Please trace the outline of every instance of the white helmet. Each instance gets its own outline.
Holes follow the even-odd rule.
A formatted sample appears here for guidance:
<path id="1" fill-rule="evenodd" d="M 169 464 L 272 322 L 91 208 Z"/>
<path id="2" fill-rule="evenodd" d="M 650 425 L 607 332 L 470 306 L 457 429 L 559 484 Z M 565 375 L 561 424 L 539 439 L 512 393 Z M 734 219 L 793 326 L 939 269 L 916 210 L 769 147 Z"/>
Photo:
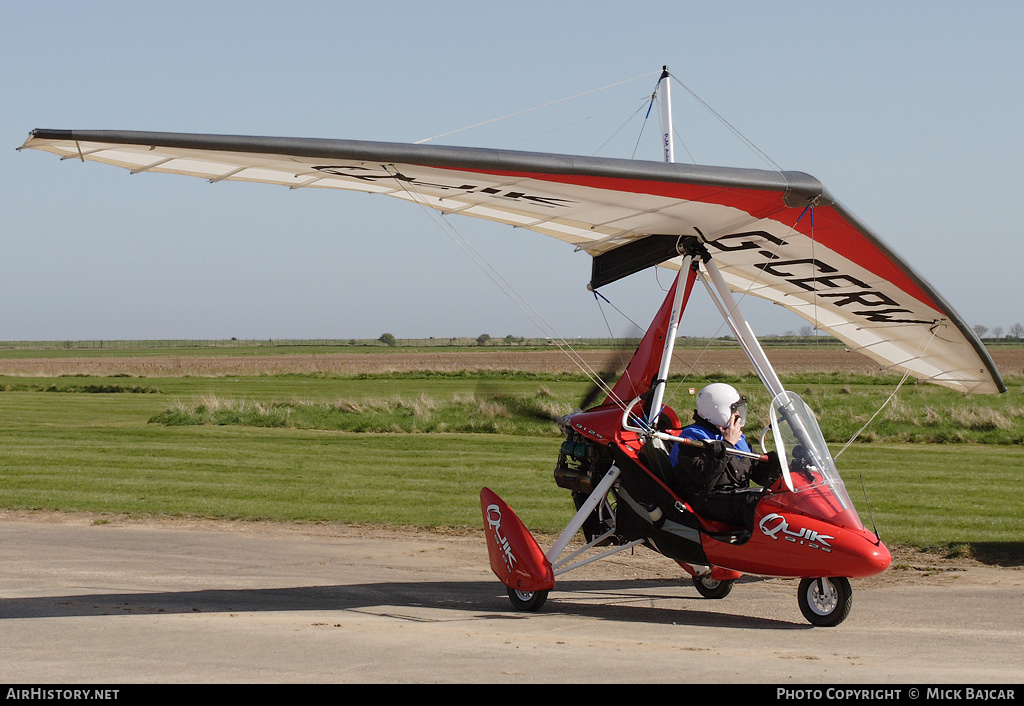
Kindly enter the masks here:
<path id="1" fill-rule="evenodd" d="M 726 427 L 733 413 L 739 413 L 741 427 L 746 423 L 747 401 L 745 397 L 739 394 L 737 390 L 730 385 L 723 383 L 712 383 L 703 388 L 698 394 L 696 400 L 696 414 L 719 427 Z"/>

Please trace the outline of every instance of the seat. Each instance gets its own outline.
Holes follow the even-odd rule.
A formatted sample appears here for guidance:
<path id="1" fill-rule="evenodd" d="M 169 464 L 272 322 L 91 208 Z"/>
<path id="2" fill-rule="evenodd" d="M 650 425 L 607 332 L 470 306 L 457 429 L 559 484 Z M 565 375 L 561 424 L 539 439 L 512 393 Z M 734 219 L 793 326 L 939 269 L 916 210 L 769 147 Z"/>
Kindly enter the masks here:
<path id="1" fill-rule="evenodd" d="M 642 445 L 636 457 L 665 484 L 670 485 L 671 473 L 672 466 L 668 449 L 664 441 L 657 438 L 652 438 Z"/>

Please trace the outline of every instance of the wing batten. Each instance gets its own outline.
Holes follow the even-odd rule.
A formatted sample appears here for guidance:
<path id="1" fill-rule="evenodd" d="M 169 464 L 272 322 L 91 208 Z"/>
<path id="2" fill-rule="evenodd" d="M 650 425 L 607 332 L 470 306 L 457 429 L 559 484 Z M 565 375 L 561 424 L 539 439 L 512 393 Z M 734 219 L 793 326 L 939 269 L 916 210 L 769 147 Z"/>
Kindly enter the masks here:
<path id="1" fill-rule="evenodd" d="M 138 173 L 147 171 L 198 176 L 214 183 L 227 180 L 383 194 L 449 213 L 481 218 L 531 230 L 574 245 L 594 257 L 594 287 L 654 265 L 679 269 L 674 240 L 700 234 L 729 288 L 778 303 L 885 366 L 894 366 L 961 391 L 1005 391 L 1006 387 L 982 342 L 939 294 L 897 254 L 808 174 L 433 145 L 416 145 L 361 141 L 117 131 L 38 130 L 21 147 L 53 152 L 62 158 L 107 163 Z M 951 340 L 938 339 L 923 357 L 917 355 L 919 342 L 944 320 Z"/>

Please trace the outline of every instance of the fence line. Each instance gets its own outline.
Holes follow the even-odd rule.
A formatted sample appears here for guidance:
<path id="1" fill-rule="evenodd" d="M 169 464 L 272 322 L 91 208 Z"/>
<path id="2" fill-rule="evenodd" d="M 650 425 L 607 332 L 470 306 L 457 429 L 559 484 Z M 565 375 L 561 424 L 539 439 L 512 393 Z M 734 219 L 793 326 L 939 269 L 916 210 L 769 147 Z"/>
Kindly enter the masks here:
<path id="1" fill-rule="evenodd" d="M 382 349 L 419 347 L 488 348 L 503 349 L 521 347 L 543 348 L 557 346 L 551 339 L 508 336 L 504 338 L 442 337 L 418 338 L 394 338 L 392 347 L 377 339 L 160 339 L 112 340 L 16 341 L 0 341 L 0 350 L 65 350 L 70 351 L 111 350 L 214 349 L 295 348 L 330 348 L 342 350 L 373 347 Z M 841 345 L 837 340 L 825 335 L 813 336 L 768 336 L 761 339 L 762 343 L 770 347 L 801 347 L 819 345 Z M 571 346 L 634 349 L 639 343 L 639 338 L 575 338 L 568 341 Z M 686 347 L 720 346 L 735 347 L 738 343 L 731 337 L 712 338 L 686 337 L 679 339 L 679 345 Z"/>

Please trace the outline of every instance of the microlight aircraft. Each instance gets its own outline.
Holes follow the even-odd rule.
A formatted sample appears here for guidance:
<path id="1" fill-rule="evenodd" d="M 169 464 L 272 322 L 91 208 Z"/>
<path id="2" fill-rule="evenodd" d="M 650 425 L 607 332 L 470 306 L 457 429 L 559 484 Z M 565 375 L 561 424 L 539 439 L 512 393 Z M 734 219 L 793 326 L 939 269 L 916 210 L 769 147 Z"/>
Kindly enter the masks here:
<path id="1" fill-rule="evenodd" d="M 246 181 L 300 188 L 340 189 L 393 196 L 444 212 L 492 220 L 555 237 L 592 255 L 592 290 L 656 265 L 679 273 L 628 366 L 600 404 L 558 420 L 565 435 L 555 472 L 556 485 L 570 491 L 577 511 L 550 549 L 544 551 L 512 509 L 487 487 L 480 492 L 491 567 L 517 610 L 533 611 L 542 607 L 560 574 L 642 544 L 679 563 L 703 597 L 723 598 L 742 574 L 799 579 L 798 604 L 809 623 L 834 626 L 846 619 L 852 603 L 851 580 L 884 572 L 892 558 L 878 537 L 863 526 L 834 464 L 814 416 L 798 395 L 785 389 L 738 306 L 734 292 L 757 296 L 784 306 L 885 369 L 967 393 L 1005 392 L 1001 376 L 978 338 L 943 298 L 815 179 L 806 173 L 687 165 L 674 162 L 669 97 L 662 99 L 664 163 L 479 148 L 322 139 L 144 132 L 35 129 L 22 147 L 54 153 L 66 160 L 96 161 L 140 172 L 176 173 L 216 181 Z M 760 455 L 774 449 L 780 461 L 780 477 L 761 492 L 753 527 L 734 527 L 704 519 L 669 486 L 662 471 L 667 449 L 685 423 L 663 400 L 673 347 L 685 305 L 697 279 L 705 287 L 770 394 L 771 438 L 762 433 Z M 581 528 L 587 543 L 562 557 Z"/>

